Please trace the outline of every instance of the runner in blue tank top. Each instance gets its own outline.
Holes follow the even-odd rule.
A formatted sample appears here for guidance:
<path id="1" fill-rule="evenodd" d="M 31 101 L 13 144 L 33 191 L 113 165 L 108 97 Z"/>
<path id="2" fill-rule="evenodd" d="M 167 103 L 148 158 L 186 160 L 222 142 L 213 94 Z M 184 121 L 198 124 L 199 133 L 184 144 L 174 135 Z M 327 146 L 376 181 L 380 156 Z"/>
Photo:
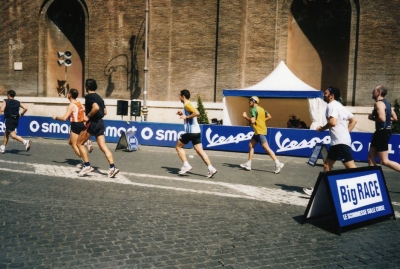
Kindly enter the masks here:
<path id="1" fill-rule="evenodd" d="M 374 109 L 368 117 L 369 120 L 375 121 L 375 127 L 376 129 L 373 135 L 368 156 L 368 162 L 370 166 L 375 166 L 377 156 L 379 159 L 379 163 L 388 167 L 396 171 L 400 172 L 400 165 L 396 162 L 389 160 L 388 155 L 388 148 L 389 140 L 392 134 L 391 125 L 391 121 L 398 121 L 397 116 L 390 104 L 384 97 L 387 95 L 388 89 L 384 86 L 381 85 L 374 88 L 372 92 L 372 97 L 376 102 L 374 105 Z"/>

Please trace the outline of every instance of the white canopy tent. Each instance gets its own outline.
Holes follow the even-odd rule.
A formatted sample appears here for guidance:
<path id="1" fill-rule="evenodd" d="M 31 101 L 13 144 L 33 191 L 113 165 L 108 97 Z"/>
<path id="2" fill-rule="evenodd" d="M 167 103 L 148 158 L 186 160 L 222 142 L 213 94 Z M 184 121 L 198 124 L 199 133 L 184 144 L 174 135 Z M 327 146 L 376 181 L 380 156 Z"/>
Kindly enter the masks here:
<path id="1" fill-rule="evenodd" d="M 311 130 L 326 123 L 325 115 L 326 104 L 322 99 L 323 93 L 319 90 L 313 88 L 301 80 L 292 73 L 282 60 L 274 71 L 264 79 L 255 85 L 244 89 L 227 89 L 223 90 L 223 125 L 246 125 L 249 123 L 241 116 L 245 110 L 248 113 L 249 108 L 248 103 L 248 98 L 252 96 L 258 96 L 260 99 L 260 106 L 264 108 L 271 114 L 272 118 L 268 123 L 268 127 L 287 127 L 287 123 L 290 117 L 294 116 L 309 125 Z"/>

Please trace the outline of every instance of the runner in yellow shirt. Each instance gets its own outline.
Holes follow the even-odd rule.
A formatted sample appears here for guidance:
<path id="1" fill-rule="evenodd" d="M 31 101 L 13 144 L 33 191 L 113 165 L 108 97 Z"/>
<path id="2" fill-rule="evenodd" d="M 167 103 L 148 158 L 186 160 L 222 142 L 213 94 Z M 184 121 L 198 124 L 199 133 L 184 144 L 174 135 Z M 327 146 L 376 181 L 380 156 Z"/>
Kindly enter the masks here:
<path id="1" fill-rule="evenodd" d="M 259 142 L 267 153 L 268 153 L 275 163 L 275 174 L 279 173 L 284 166 L 284 164 L 279 161 L 269 146 L 266 138 L 267 130 L 266 122 L 272 118 L 270 114 L 266 110 L 259 106 L 258 107 L 259 99 L 257 96 L 254 96 L 249 99 L 250 113 L 250 117 L 248 117 L 246 112 L 243 112 L 243 116 L 252 126 L 254 130 L 254 134 L 250 141 L 249 146 L 249 154 L 248 161 L 245 163 L 239 166 L 243 168 L 250 171 L 251 169 L 251 163 L 254 153 L 254 148 Z"/>

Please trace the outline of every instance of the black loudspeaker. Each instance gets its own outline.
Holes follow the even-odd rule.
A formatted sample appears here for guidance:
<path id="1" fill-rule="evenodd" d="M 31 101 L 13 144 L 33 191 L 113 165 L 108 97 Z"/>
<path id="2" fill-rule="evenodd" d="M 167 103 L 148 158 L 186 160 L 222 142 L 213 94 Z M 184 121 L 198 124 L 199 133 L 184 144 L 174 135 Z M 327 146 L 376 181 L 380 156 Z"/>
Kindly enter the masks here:
<path id="1" fill-rule="evenodd" d="M 117 115 L 126 115 L 124 116 L 128 115 L 128 103 L 129 105 L 128 101 L 121 100 L 117 100 Z"/>
<path id="2" fill-rule="evenodd" d="M 131 116 L 141 116 L 141 102 L 139 101 L 131 101 Z"/>

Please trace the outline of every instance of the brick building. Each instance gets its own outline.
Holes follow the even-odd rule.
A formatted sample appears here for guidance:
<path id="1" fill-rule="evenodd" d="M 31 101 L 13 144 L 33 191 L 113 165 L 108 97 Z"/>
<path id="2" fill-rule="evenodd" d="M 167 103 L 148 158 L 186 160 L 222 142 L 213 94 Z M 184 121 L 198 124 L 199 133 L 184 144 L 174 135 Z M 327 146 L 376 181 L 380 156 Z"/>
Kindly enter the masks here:
<path id="1" fill-rule="evenodd" d="M 364 106 L 372 104 L 370 92 L 377 83 L 387 85 L 391 91 L 387 97 L 391 101 L 399 97 L 400 79 L 399 36 L 400 22 L 400 0 L 386 1 L 326 0 L 149 0 L 148 78 L 147 99 L 157 101 L 176 101 L 178 91 L 186 87 L 195 95 L 200 94 L 204 102 L 222 101 L 222 90 L 247 87 L 257 83 L 272 71 L 281 60 L 301 79 L 315 88 L 322 89 L 330 85 L 340 87 L 347 105 Z M 129 0 L 6 0 L 0 11 L 1 30 L 0 43 L 0 94 L 4 94 L 10 88 L 16 90 L 19 96 L 46 97 L 57 97 L 63 83 L 82 92 L 84 78 L 95 78 L 98 82 L 100 95 L 113 99 L 143 99 L 144 59 L 144 37 L 146 0 L 135 1 Z M 72 52 L 71 64 L 66 63 L 65 51 Z"/>

